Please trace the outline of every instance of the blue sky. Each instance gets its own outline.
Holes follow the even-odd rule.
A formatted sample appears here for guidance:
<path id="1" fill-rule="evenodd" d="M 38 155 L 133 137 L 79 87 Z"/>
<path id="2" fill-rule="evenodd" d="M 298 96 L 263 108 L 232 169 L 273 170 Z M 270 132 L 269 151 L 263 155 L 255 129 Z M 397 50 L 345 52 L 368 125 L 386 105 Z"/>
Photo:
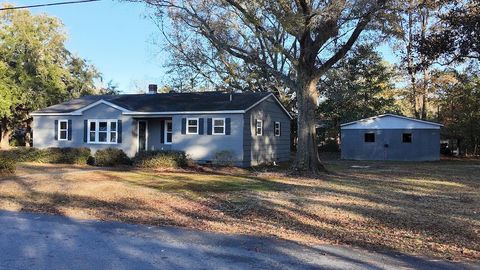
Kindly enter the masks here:
<path id="1" fill-rule="evenodd" d="M 163 86 L 167 81 L 166 69 L 162 67 L 168 58 L 167 54 L 161 51 L 160 46 L 152 44 L 156 40 L 161 42 L 161 33 L 147 16 L 149 11 L 144 4 L 120 1 L 104 0 L 97 2 L 35 8 L 29 9 L 33 14 L 44 13 L 60 18 L 63 22 L 68 36 L 66 47 L 75 54 L 90 61 L 103 74 L 104 82 L 113 81 L 123 93 L 134 93 L 146 90 L 149 83 L 155 83 Z M 14 6 L 40 4 L 61 1 L 59 0 L 9 0 Z M 387 46 L 381 46 L 380 51 L 386 59 L 392 62 L 394 58 Z"/>
<path id="2" fill-rule="evenodd" d="M 139 3 L 131 3 L 107 0 L 96 2 L 29 9 L 33 13 L 45 13 L 60 18 L 63 22 L 68 35 L 67 48 L 72 52 L 88 60 L 97 67 L 103 75 L 105 83 L 110 80 L 117 84 L 120 90 L 126 93 L 136 92 L 139 88 L 144 91 L 149 83 L 165 84 L 165 70 L 163 66 L 166 57 L 159 52 L 159 47 L 153 44 L 153 40 L 159 38 L 159 31 L 151 20 L 145 16 L 149 13 L 144 5 Z M 37 4 L 60 1 L 45 0 L 10 0 L 15 6 Z"/>

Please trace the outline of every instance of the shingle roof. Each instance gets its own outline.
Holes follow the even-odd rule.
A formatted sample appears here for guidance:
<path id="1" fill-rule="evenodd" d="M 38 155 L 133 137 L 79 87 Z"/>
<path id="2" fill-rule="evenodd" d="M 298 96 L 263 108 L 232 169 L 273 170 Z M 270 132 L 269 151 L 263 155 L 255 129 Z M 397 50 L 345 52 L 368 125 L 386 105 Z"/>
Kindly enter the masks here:
<path id="1" fill-rule="evenodd" d="M 148 94 L 103 95 L 90 96 L 86 96 L 66 102 L 48 107 L 34 112 L 35 113 L 69 113 L 83 108 L 100 100 L 106 101 L 131 111 L 138 112 L 173 112 L 196 111 L 200 112 L 205 111 L 219 111 L 246 110 L 257 102 L 271 94 L 270 92 L 258 92 L 236 93 L 232 94 L 232 99 L 230 102 L 230 94 L 223 92 L 197 92 L 193 93 L 170 93 Z"/>

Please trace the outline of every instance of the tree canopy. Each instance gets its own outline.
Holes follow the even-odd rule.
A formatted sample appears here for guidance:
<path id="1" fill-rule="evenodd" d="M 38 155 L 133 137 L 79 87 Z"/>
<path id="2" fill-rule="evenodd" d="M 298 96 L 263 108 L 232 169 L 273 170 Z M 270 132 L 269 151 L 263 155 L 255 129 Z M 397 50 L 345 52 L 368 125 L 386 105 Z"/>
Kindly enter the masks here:
<path id="1" fill-rule="evenodd" d="M 42 14 L 33 16 L 28 10 L 5 10 L 0 12 L 0 105 L 1 147 L 8 147 L 9 137 L 13 128 L 28 125 L 30 119 L 29 112 L 76 97 L 87 94 L 94 94 L 98 92 L 95 86 L 95 80 L 100 78 L 100 73 L 83 59 L 73 55 L 65 48 L 66 35 L 61 22 L 57 18 Z"/>

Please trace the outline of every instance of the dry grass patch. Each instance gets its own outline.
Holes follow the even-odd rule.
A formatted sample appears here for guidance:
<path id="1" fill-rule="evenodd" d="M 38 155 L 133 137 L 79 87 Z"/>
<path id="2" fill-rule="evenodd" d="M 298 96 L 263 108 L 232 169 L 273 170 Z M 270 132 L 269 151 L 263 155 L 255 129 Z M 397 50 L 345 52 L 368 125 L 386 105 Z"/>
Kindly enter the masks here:
<path id="1" fill-rule="evenodd" d="M 225 172 L 177 172 L 138 170 L 128 171 L 54 165 L 22 164 L 16 175 L 0 177 L 0 208 L 12 210 L 29 211 L 66 215 L 74 217 L 122 221 L 155 225 L 172 225 L 226 233 L 243 233 L 274 236 L 308 244 L 325 243 L 340 243 L 382 250 L 390 250 L 451 259 L 480 259 L 480 180 L 478 174 L 478 161 L 450 161 L 430 163 L 359 162 L 329 160 L 326 165 L 336 173 L 317 179 L 290 178 L 281 173 L 267 172 L 255 173 L 239 170 L 232 174 Z M 352 165 L 371 166 L 366 169 L 354 169 Z"/>

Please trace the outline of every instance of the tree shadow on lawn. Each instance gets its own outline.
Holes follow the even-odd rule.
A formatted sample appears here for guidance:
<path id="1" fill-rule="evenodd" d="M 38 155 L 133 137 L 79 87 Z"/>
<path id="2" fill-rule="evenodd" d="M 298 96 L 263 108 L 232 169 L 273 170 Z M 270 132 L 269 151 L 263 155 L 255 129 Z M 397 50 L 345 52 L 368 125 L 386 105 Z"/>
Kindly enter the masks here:
<path id="1" fill-rule="evenodd" d="M 234 176 L 222 174 L 202 174 L 134 172 L 119 173 L 110 171 L 99 171 L 95 173 L 111 180 L 155 190 L 159 192 L 173 193 L 187 201 L 201 205 L 207 211 L 199 213 L 198 208 L 188 208 L 169 205 L 173 212 L 196 223 L 197 227 L 204 230 L 210 230 L 206 224 L 210 222 L 223 223 L 227 226 L 237 226 L 241 229 L 261 235 L 269 235 L 307 242 L 311 240 L 346 244 L 380 250 L 418 253 L 443 257 L 480 259 L 480 240 L 477 227 L 479 218 L 472 213 L 462 210 L 464 206 L 475 208 L 476 198 L 469 204 L 459 201 L 447 190 L 434 185 L 426 187 L 422 184 L 405 184 L 400 177 L 396 179 L 370 171 L 366 172 L 350 172 L 327 175 L 321 179 L 307 180 L 283 179 L 279 181 L 260 176 Z M 189 226 L 173 217 L 164 215 L 157 209 L 140 200 L 113 202 L 82 196 L 73 196 L 54 193 L 39 193 L 32 189 L 29 183 L 17 178 L 18 183 L 30 194 L 29 199 L 16 201 L 25 211 L 43 209 L 48 213 L 63 214 L 60 207 L 70 207 L 93 209 L 98 212 L 98 218 L 146 224 L 161 225 Z M 367 221 L 344 220 L 335 216 L 335 211 L 326 216 L 310 210 L 317 207 L 363 216 Z M 326 196 L 333 196 L 368 202 L 368 206 L 353 202 L 331 201 L 319 200 Z M 420 186 L 426 194 L 420 195 L 405 193 Z M 139 216 L 125 214 L 131 210 L 147 213 Z M 132 174 L 140 174 L 137 179 L 132 179 Z M 5 197 L 5 199 L 15 201 L 16 197 Z"/>

